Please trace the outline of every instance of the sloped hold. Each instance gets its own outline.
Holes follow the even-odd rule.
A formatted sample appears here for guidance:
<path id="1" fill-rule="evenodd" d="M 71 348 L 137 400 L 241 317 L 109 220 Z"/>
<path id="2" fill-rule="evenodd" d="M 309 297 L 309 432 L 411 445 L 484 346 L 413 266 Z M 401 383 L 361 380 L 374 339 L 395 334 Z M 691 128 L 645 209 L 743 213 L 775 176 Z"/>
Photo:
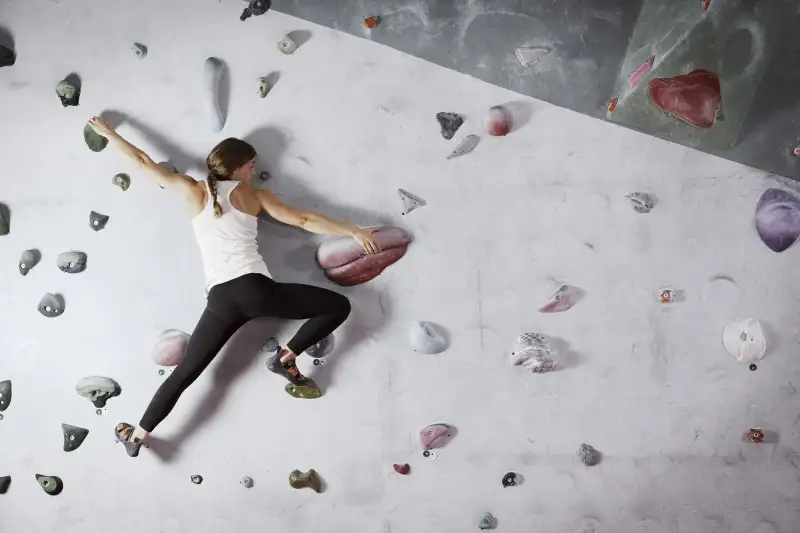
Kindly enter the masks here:
<path id="1" fill-rule="evenodd" d="M 11 476 L 0 476 L 0 495 L 5 494 L 7 493 L 11 483 Z"/>
<path id="2" fill-rule="evenodd" d="M 13 66 L 16 60 L 16 56 L 12 50 L 4 46 L 0 45 L 0 68 L 4 67 Z"/>
<path id="3" fill-rule="evenodd" d="M 655 204 L 655 199 L 650 194 L 642 192 L 633 192 L 625 194 L 625 198 L 629 204 L 637 213 L 644 214 L 649 213 L 653 208 Z"/>
<path id="4" fill-rule="evenodd" d="M 381 272 L 404 256 L 412 239 L 411 234 L 400 228 L 394 227 L 383 227 L 371 235 L 382 251 L 375 254 L 366 254 L 363 248 L 353 239 L 349 237 L 334 238 L 323 242 L 317 249 L 316 260 L 320 267 L 324 269 L 326 277 L 332 281 L 342 286 L 350 286 L 362 284 L 378 276 Z"/>
<path id="5" fill-rule="evenodd" d="M 723 345 L 728 353 L 739 362 L 748 365 L 758 362 L 764 357 L 767 348 L 765 335 L 761 323 L 753 317 L 749 317 L 744 319 L 730 320 L 723 329 L 722 338 Z"/>
<path id="6" fill-rule="evenodd" d="M 63 297 L 49 293 L 47 293 L 41 299 L 37 307 L 38 311 L 44 316 L 48 318 L 52 318 L 60 316 L 65 311 L 65 303 Z"/>
<path id="7" fill-rule="evenodd" d="M 594 448 L 590 445 L 582 443 L 579 448 L 577 454 L 583 463 L 587 466 L 594 466 L 600 462 L 601 458 L 601 454 Z"/>
<path id="8" fill-rule="evenodd" d="M 652 55 L 643 64 L 638 67 L 630 74 L 628 82 L 629 88 L 635 87 L 651 70 L 656 56 Z"/>
<path id="9" fill-rule="evenodd" d="M 75 426 L 73 426 L 66 424 L 62 424 L 62 431 L 64 440 L 63 447 L 63 451 L 68 452 L 73 451 L 79 448 L 89 434 L 89 430 Z"/>
<path id="10" fill-rule="evenodd" d="M 146 46 L 142 44 L 138 43 L 133 43 L 132 49 L 137 58 L 144 59 L 147 55 L 148 51 Z"/>
<path id="11" fill-rule="evenodd" d="M 584 291 L 577 287 L 569 285 L 562 285 L 544 306 L 538 310 L 542 313 L 554 313 L 566 311 L 570 309 L 582 299 L 584 295 Z"/>
<path id="12" fill-rule="evenodd" d="M 542 335 L 535 333 L 525 333 L 517 338 L 510 354 L 511 364 L 515 366 L 522 366 L 530 370 L 535 373 L 544 373 L 553 370 L 556 366 L 556 354 Z"/>
<path id="13" fill-rule="evenodd" d="M 213 57 L 208 57 L 204 64 L 204 79 L 205 99 L 209 123 L 212 131 L 217 132 L 221 131 L 224 126 L 226 118 L 223 112 L 221 104 L 221 81 L 225 70 L 225 66 L 223 62 L 217 58 Z"/>
<path id="14" fill-rule="evenodd" d="M 59 254 L 57 257 L 57 267 L 63 272 L 73 274 L 85 271 L 87 263 L 87 254 L 83 252 L 72 251 Z"/>
<path id="15" fill-rule="evenodd" d="M 90 227 L 95 231 L 99 231 L 104 229 L 110 218 L 108 215 L 104 215 L 94 211 L 90 211 Z"/>
<path id="16" fill-rule="evenodd" d="M 412 194 L 402 189 L 398 189 L 398 194 L 401 201 L 403 205 L 402 215 L 405 215 L 420 207 L 427 205 L 425 201 L 419 197 Z"/>
<path id="17" fill-rule="evenodd" d="M 715 73 L 702 69 L 698 69 L 689 73 L 670 78 L 658 78 L 650 81 L 648 91 L 649 98 L 659 109 L 680 119 L 698 128 L 707 129 L 713 126 L 722 100 L 719 80 Z"/>
<path id="18" fill-rule="evenodd" d="M 495 520 L 492 514 L 486 511 L 481 517 L 479 523 L 479 530 L 486 530 L 493 529 L 494 527 Z"/>
<path id="19" fill-rule="evenodd" d="M 328 356 L 333 352 L 335 345 L 335 338 L 333 332 L 316 344 L 307 349 L 304 353 L 313 358 L 324 358 Z M 270 351 L 275 351 L 274 349 Z"/>
<path id="20" fill-rule="evenodd" d="M 441 135 L 447 140 L 452 139 L 456 132 L 463 124 L 464 120 L 463 117 L 455 113 L 447 112 L 440 112 L 435 115 L 441 129 Z"/>
<path id="21" fill-rule="evenodd" d="M 63 80 L 57 85 L 56 90 L 57 94 L 61 102 L 63 107 L 74 106 L 79 106 L 79 101 L 81 89 L 79 85 L 69 82 L 71 81 Z"/>
<path id="22" fill-rule="evenodd" d="M 0 203 L 0 236 L 4 236 L 10 234 L 10 209 L 4 204 Z"/>
<path id="23" fill-rule="evenodd" d="M 772 251 L 779 253 L 791 247 L 800 235 L 800 199 L 785 190 L 771 188 L 763 193 L 756 206 L 755 224 L 759 237 Z"/>
<path id="24" fill-rule="evenodd" d="M 96 152 L 100 152 L 104 150 L 108 144 L 108 139 L 97 133 L 91 125 L 87 124 L 84 128 L 83 133 L 85 142 L 91 151 Z"/>
<path id="25" fill-rule="evenodd" d="M 408 475 L 410 472 L 410 465 L 406 463 L 407 464 L 393 464 L 393 469 L 399 474 L 404 475 Z"/>
<path id="26" fill-rule="evenodd" d="M 120 188 L 123 192 L 128 190 L 131 182 L 130 178 L 127 174 L 121 173 L 115 175 L 112 179 L 112 184 Z"/>
<path id="27" fill-rule="evenodd" d="M 521 66 L 527 68 L 536 63 L 550 51 L 546 48 L 528 47 L 521 47 L 514 50 L 514 52 L 518 61 Z"/>
<path id="28" fill-rule="evenodd" d="M 63 481 L 58 476 L 49 476 L 38 474 L 35 475 L 37 481 L 47 495 L 55 496 L 61 493 L 63 489 Z"/>
<path id="29" fill-rule="evenodd" d="M 110 378 L 99 376 L 88 376 L 80 380 L 76 385 L 76 392 L 81 396 L 91 401 L 95 407 L 100 408 L 105 407 L 108 400 L 121 394 L 121 388 L 117 382 Z"/>
<path id="30" fill-rule="evenodd" d="M 290 473 L 289 480 L 290 486 L 296 489 L 310 488 L 319 494 L 322 490 L 322 485 L 320 477 L 315 470 L 311 469 L 308 472 L 304 473 L 299 470 L 295 470 Z"/>
<path id="31" fill-rule="evenodd" d="M 190 335 L 178 329 L 168 329 L 159 334 L 155 344 L 151 352 L 151 358 L 157 364 L 163 366 L 176 366 L 183 360 L 190 337 Z"/>
<path id="32" fill-rule="evenodd" d="M 9 407 L 12 400 L 12 382 L 9 380 L 0 381 L 0 412 L 5 411 Z"/>
<path id="33" fill-rule="evenodd" d="M 438 423 L 427 426 L 420 431 L 420 443 L 424 451 L 425 450 L 432 450 L 432 449 L 444 447 L 454 435 L 453 429 L 450 425 L 442 423 Z"/>
<path id="34" fill-rule="evenodd" d="M 39 263 L 41 256 L 38 250 L 34 249 L 30 249 L 32 250 L 27 250 L 22 253 L 18 264 L 18 268 L 21 275 L 25 276 Z"/>
<path id="35" fill-rule="evenodd" d="M 319 387 L 311 380 L 307 378 L 305 385 L 296 385 L 288 382 L 285 386 L 285 391 L 290 395 L 296 398 L 305 399 L 316 399 L 321 397 L 322 393 Z"/>
<path id="36" fill-rule="evenodd" d="M 413 350 L 416 352 L 427 354 L 437 354 L 447 350 L 447 340 L 434 324 L 427 322 L 414 322 L 409 331 L 409 342 Z"/>
<path id="37" fill-rule="evenodd" d="M 513 126 L 513 116 L 510 110 L 503 106 L 492 106 L 489 110 L 484 120 L 484 126 L 487 132 L 488 133 L 493 136 L 505 136 L 510 132 Z"/>
<path id="38" fill-rule="evenodd" d="M 470 134 L 462 140 L 459 144 L 447 157 L 448 160 L 460 157 L 469 153 L 473 151 L 477 147 L 480 142 L 480 137 L 474 134 Z"/>

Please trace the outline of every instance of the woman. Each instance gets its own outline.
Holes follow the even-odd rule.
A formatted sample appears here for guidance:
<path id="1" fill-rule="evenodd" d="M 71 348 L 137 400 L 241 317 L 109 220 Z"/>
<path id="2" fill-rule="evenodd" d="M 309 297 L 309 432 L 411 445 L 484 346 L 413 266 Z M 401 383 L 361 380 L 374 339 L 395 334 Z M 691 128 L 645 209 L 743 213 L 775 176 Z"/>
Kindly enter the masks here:
<path id="1" fill-rule="evenodd" d="M 207 305 L 187 345 L 185 357 L 156 392 L 138 426 L 122 423 L 116 426 L 116 437 L 124 443 L 129 455 L 135 458 L 147 437 L 170 412 L 180 396 L 199 376 L 234 333 L 249 320 L 259 317 L 275 317 L 291 319 L 308 319 L 284 348 L 269 359 L 267 368 L 300 386 L 307 381 L 295 365 L 296 356 L 322 340 L 344 322 L 351 309 L 348 298 L 330 290 L 306 285 L 274 282 L 257 248 L 257 216 L 263 211 L 282 222 L 322 235 L 351 236 L 370 254 L 380 251 L 371 235 L 374 230 L 355 227 L 315 213 L 300 210 L 284 205 L 271 192 L 253 189 L 249 184 L 254 177 L 256 152 L 247 142 L 233 138 L 225 139 L 212 150 L 207 159 L 209 173 L 206 181 L 197 181 L 188 176 L 164 170 L 145 153 L 122 138 L 102 118 L 94 117 L 88 121 L 94 130 L 150 174 L 161 187 L 177 191 L 187 204 L 203 260 L 206 280 Z"/>

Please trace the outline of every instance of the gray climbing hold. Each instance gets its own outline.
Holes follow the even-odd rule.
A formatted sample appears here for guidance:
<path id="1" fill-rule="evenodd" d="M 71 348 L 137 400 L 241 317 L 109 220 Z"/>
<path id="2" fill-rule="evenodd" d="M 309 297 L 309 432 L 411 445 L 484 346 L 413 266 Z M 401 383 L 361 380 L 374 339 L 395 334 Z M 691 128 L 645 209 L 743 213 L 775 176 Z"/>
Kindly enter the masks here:
<path id="1" fill-rule="evenodd" d="M 270 90 L 270 86 L 269 81 L 267 77 L 260 77 L 258 81 L 257 89 L 257 93 L 260 98 L 265 98 Z"/>
<path id="2" fill-rule="evenodd" d="M 403 210 L 400 214 L 405 215 L 420 207 L 427 205 L 424 200 L 402 189 L 398 189 L 399 197 L 403 204 Z"/>
<path id="3" fill-rule="evenodd" d="M 20 274 L 26 276 L 38 263 L 40 261 L 41 255 L 39 251 L 34 249 L 24 251 L 21 255 L 18 266 Z"/>
<path id="4" fill-rule="evenodd" d="M 495 520 L 492 514 L 487 512 L 481 516 L 479 523 L 479 529 L 484 530 L 493 529 Z"/>
<path id="5" fill-rule="evenodd" d="M 0 494 L 5 494 L 8 490 L 11 483 L 11 477 L 9 476 L 4 476 L 0 477 Z"/>
<path id="6" fill-rule="evenodd" d="M 54 476 L 48 476 L 37 474 L 35 476 L 37 481 L 45 492 L 46 493 L 53 496 L 60 494 L 63 489 L 63 482 L 60 477 Z"/>
<path id="7" fill-rule="evenodd" d="M 545 48 L 527 47 L 522 47 L 515 49 L 515 55 L 520 65 L 526 68 L 537 62 L 545 55 L 549 53 L 549 50 Z"/>
<path id="8" fill-rule="evenodd" d="M 43 296 L 38 305 L 39 312 L 45 317 L 52 318 L 60 316 L 65 311 L 65 303 L 63 297 L 60 295 L 56 295 L 48 293 Z"/>
<path id="9" fill-rule="evenodd" d="M 62 423 L 62 431 L 64 439 L 63 448 L 65 452 L 73 451 L 79 448 L 89 434 L 89 430 L 83 428 Z"/>
<path id="10" fill-rule="evenodd" d="M 261 181 L 266 181 L 270 179 L 271 178 L 271 174 L 267 171 L 263 171 L 259 174 L 259 179 L 260 177 Z"/>
<path id="11" fill-rule="evenodd" d="M 121 388 L 117 382 L 110 378 L 98 376 L 88 376 L 80 380 L 76 385 L 76 391 L 79 395 L 88 399 L 94 404 L 94 406 L 100 408 L 105 407 L 107 400 L 117 396 L 122 392 Z"/>
<path id="12" fill-rule="evenodd" d="M 0 45 L 0 67 L 4 67 L 11 66 L 15 64 L 16 58 L 14 52 L 10 49 L 4 46 Z"/>
<path id="13" fill-rule="evenodd" d="M 100 152 L 104 150 L 108 144 L 108 139 L 97 133 L 91 125 L 87 124 L 84 128 L 83 133 L 85 142 L 91 151 L 96 152 Z"/>
<path id="14" fill-rule="evenodd" d="M 437 354 L 446 350 L 447 346 L 447 340 L 434 324 L 427 322 L 414 322 L 411 326 L 409 333 L 409 342 L 415 352 L 427 354 Z"/>
<path id="15" fill-rule="evenodd" d="M 122 173 L 114 175 L 112 182 L 114 185 L 119 187 L 122 191 L 126 191 L 130 186 L 130 178 L 127 174 Z"/>
<path id="16" fill-rule="evenodd" d="M 335 346 L 335 338 L 333 332 L 326 337 L 306 350 L 305 353 L 311 357 L 317 359 L 326 357 L 331 354 Z"/>
<path id="17" fill-rule="evenodd" d="M 262 347 L 262 352 L 271 353 L 276 352 L 279 347 L 278 339 L 275 337 L 269 337 Z"/>
<path id="18" fill-rule="evenodd" d="M 219 59 L 214 57 L 210 57 L 205 60 L 204 68 L 205 103 L 207 107 L 207 112 L 209 121 L 212 131 L 217 132 L 221 131 L 225 125 L 226 118 L 221 105 L 222 79 L 225 68 L 225 64 Z"/>
<path id="19" fill-rule="evenodd" d="M 9 234 L 10 230 L 10 211 L 8 207 L 4 204 L 0 203 L 0 236 L 4 236 Z"/>
<path id="20" fill-rule="evenodd" d="M 441 133 L 444 138 L 448 140 L 452 139 L 454 135 L 463 123 L 464 121 L 463 117 L 455 113 L 445 112 L 438 112 L 436 117 L 441 129 Z"/>
<path id="21" fill-rule="evenodd" d="M 249 489 L 253 487 L 254 483 L 252 478 L 245 476 L 240 480 L 240 484 Z"/>
<path id="22" fill-rule="evenodd" d="M 87 254 L 82 252 L 72 251 L 59 254 L 57 258 L 57 264 L 59 269 L 64 272 L 72 274 L 83 272 L 86 268 L 87 258 Z"/>
<path id="23" fill-rule="evenodd" d="M 101 416 L 102 416 L 103 412 L 103 409 L 98 409 L 100 408 L 96 409 L 96 415 Z"/>
<path id="24" fill-rule="evenodd" d="M 106 225 L 110 218 L 109 216 L 98 213 L 94 211 L 90 211 L 90 227 L 95 231 L 99 231 L 105 228 Z"/>
<path id="25" fill-rule="evenodd" d="M 158 371 L 158 375 L 162 376 L 165 375 L 165 370 L 163 369 L 159 369 Z"/>
<path id="26" fill-rule="evenodd" d="M 297 44 L 289 35 L 285 35 L 277 44 L 279 51 L 287 55 L 293 54 L 297 48 Z"/>
<path id="27" fill-rule="evenodd" d="M 193 484 L 202 484 L 203 480 L 203 477 L 199 475 L 192 475 L 190 479 Z"/>
<path id="28" fill-rule="evenodd" d="M 64 107 L 71 106 L 78 106 L 81 91 L 80 84 L 76 81 L 68 81 L 66 79 L 58 83 L 56 90 L 58 96 L 61 102 Z"/>
<path id="29" fill-rule="evenodd" d="M 132 49 L 136 56 L 140 59 L 144 59 L 147 55 L 147 48 L 145 45 L 138 43 L 133 43 Z"/>
<path id="30" fill-rule="evenodd" d="M 583 463 L 587 466 L 593 466 L 599 463 L 601 459 L 601 454 L 594 448 L 590 445 L 584 443 L 580 445 L 577 453 Z"/>
<path id="31" fill-rule="evenodd" d="M 0 381 L 0 412 L 5 411 L 10 405 L 12 398 L 12 384 L 10 380 L 6 380 L 4 381 Z"/>
<path id="32" fill-rule="evenodd" d="M 633 192 L 625 195 L 625 198 L 636 212 L 644 214 L 650 212 L 653 208 L 655 204 L 655 200 L 650 194 L 642 192 Z"/>
<path id="33" fill-rule="evenodd" d="M 471 152 L 476 148 L 480 141 L 480 137 L 474 134 L 470 134 L 462 140 L 459 144 L 447 157 L 448 160 L 459 157 Z"/>

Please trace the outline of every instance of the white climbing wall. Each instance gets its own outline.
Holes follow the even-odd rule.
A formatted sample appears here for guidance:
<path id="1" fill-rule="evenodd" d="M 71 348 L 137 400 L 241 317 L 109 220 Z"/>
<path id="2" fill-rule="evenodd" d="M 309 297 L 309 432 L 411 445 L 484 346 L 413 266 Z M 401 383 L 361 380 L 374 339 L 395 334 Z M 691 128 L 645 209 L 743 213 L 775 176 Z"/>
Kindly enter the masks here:
<path id="1" fill-rule="evenodd" d="M 788 187 L 773 176 L 527 98 L 372 43 L 273 12 L 241 23 L 239 1 L 7 0 L 0 3 L 0 24 L 16 37 L 17 65 L 0 69 L 0 200 L 12 209 L 11 234 L 0 238 L 0 378 L 13 380 L 14 398 L 0 423 L 0 475 L 12 475 L 10 491 L 0 497 L 0 532 L 214 532 L 226 531 L 427 533 L 475 531 L 481 514 L 490 510 L 502 532 L 788 533 L 800 529 L 800 411 L 797 312 L 800 299 L 799 245 L 775 255 L 757 237 L 752 221 L 756 201 L 767 187 Z M 110 109 L 125 117 L 119 131 L 158 160 L 167 159 L 201 179 L 204 156 L 225 135 L 250 139 L 274 178 L 267 185 L 288 203 L 364 224 L 398 223 L 416 235 L 406 257 L 369 284 L 342 290 L 353 301 L 354 313 L 337 335 L 337 352 L 325 368 L 301 363 L 327 391 L 322 400 L 291 399 L 256 351 L 274 333 L 285 343 L 297 325 L 266 321 L 248 324 L 187 393 L 138 459 L 129 459 L 112 436 L 116 421 L 136 422 L 162 379 L 148 354 L 158 332 L 172 327 L 191 331 L 204 306 L 201 260 L 182 203 L 138 174 L 111 148 L 97 155 L 86 148 L 81 132 L 88 117 Z M 315 236 L 262 221 L 261 247 L 276 280 L 330 286 L 314 263 Z M 722 348 L 720 334 L 728 319 L 755 315 L 765 324 L 769 352 L 753 373 Z M 210 55 L 227 62 L 231 80 L 228 120 L 221 134 L 211 133 L 202 105 L 203 61 Z M 457 160 L 444 159 L 464 135 L 481 132 L 481 112 L 506 101 L 531 116 L 507 138 L 484 138 L 474 152 Z M 559 352 L 562 370 L 537 376 L 509 366 L 507 353 L 518 333 L 543 332 Z M 447 328 L 453 345 L 440 355 L 417 355 L 407 346 L 408 327 L 415 320 L 429 320 Z M 86 374 L 112 376 L 124 389 L 101 416 L 73 387 Z M 458 434 L 434 462 L 421 458 L 417 431 L 434 421 L 456 425 Z M 584 288 L 586 298 L 566 313 L 542 315 L 537 310 L 562 283 Z M 63 108 L 55 94 L 56 83 L 74 71 L 83 79 L 80 107 Z M 314 467 L 328 486 L 323 494 L 289 488 L 288 473 Z M 439 110 L 463 113 L 468 119 L 451 142 L 441 138 L 434 116 Z M 56 255 L 72 249 L 88 253 L 88 270 L 71 276 L 56 269 Z M 73 453 L 62 452 L 61 422 L 90 429 L 86 442 Z M 35 308 L 45 292 L 64 294 L 64 316 L 46 320 Z M 652 192 L 659 201 L 650 215 L 636 214 L 624 200 L 625 192 Z M 292 57 L 281 54 L 274 44 L 290 30 L 306 30 L 309 38 Z M 43 261 L 25 278 L 17 273 L 17 259 L 28 248 L 40 248 Z M 49 497 L 35 483 L 36 474 L 59 475 L 66 485 L 61 496 Z M 587 469 L 574 455 L 584 441 L 605 455 L 600 465 Z M 429 204 L 401 218 L 398 187 L 422 198 Z M 751 444 L 741 438 L 750 426 L 777 432 L 778 442 Z M 257 97 L 257 79 L 276 70 L 280 80 L 265 100 Z M 95 233 L 87 225 L 91 209 L 111 216 L 105 230 Z M 684 300 L 666 305 L 656 301 L 661 287 L 683 291 Z M 524 475 L 524 484 L 503 490 L 500 480 L 508 470 Z M 124 193 L 110 183 L 113 174 L 131 172 L 132 186 Z M 139 61 L 130 49 L 134 41 L 148 45 L 150 55 Z M 411 463 L 407 478 L 393 472 L 392 463 Z M 242 475 L 254 478 L 253 489 L 238 484 Z M 193 473 L 205 477 L 202 486 L 189 483 Z"/>

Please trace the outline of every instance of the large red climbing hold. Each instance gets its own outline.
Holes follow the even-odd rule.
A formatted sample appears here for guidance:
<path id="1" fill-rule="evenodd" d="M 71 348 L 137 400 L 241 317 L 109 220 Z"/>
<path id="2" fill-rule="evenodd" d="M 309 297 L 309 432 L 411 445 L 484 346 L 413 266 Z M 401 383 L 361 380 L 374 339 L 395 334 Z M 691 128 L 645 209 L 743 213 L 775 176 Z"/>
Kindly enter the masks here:
<path id="1" fill-rule="evenodd" d="M 670 78 L 656 78 L 649 83 L 648 94 L 653 103 L 662 110 L 696 127 L 706 129 L 711 128 L 714 124 L 717 113 L 721 105 L 721 91 L 718 76 L 707 70 L 699 69 L 686 74 Z"/>

